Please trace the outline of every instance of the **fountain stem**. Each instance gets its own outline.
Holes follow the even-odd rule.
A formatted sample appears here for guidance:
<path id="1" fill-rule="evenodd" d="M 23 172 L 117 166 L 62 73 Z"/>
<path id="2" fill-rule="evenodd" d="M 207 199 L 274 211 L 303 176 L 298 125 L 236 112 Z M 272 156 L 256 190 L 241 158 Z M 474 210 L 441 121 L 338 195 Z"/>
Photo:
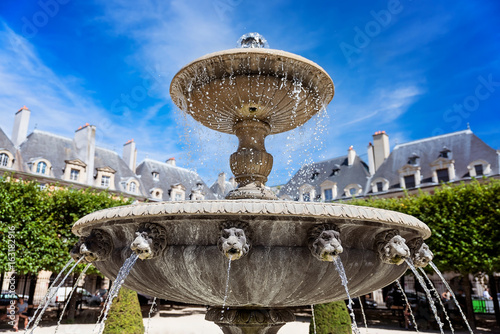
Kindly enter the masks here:
<path id="1" fill-rule="evenodd" d="M 263 121 L 255 119 L 247 119 L 237 122 L 233 128 L 235 134 L 239 140 L 239 146 L 237 151 L 231 155 L 230 160 L 231 169 L 239 186 L 236 190 L 228 194 L 227 199 L 277 199 L 273 193 L 265 188 L 265 184 L 272 169 L 273 161 L 273 157 L 265 149 L 265 138 L 271 131 L 270 125 Z M 248 113 L 257 112 L 257 107 L 249 107 Z"/>

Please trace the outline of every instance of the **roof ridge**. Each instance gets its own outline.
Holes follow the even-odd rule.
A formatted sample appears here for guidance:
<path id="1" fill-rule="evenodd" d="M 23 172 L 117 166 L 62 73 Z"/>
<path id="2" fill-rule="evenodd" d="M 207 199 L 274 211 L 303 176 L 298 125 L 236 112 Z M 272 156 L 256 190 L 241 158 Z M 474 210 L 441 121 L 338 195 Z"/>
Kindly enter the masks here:
<path id="1" fill-rule="evenodd" d="M 463 134 L 473 134 L 472 130 L 468 129 L 464 130 L 463 130 L 445 134 L 440 135 L 436 136 L 428 137 L 412 141 L 406 143 L 398 144 L 395 146 L 393 150 L 394 150 L 400 147 L 417 144 L 423 142 L 439 139 L 452 136 Z"/>

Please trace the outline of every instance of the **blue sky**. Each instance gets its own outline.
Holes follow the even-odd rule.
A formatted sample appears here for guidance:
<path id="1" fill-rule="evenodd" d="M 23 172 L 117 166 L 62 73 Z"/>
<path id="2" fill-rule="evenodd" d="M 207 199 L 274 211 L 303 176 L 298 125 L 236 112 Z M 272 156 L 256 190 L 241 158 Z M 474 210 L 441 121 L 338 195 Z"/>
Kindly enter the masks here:
<path id="1" fill-rule="evenodd" d="M 10 1 L 0 2 L 0 127 L 10 136 L 15 112 L 25 104 L 32 112 L 30 127 L 71 137 L 79 126 L 88 123 L 97 125 L 97 144 L 121 152 L 122 145 L 132 137 L 136 141 L 139 161 L 147 157 L 159 160 L 175 157 L 179 166 L 197 170 L 207 183 L 212 183 L 220 171 L 230 172 L 228 158 L 238 145 L 235 138 L 202 128 L 176 110 L 168 94 L 169 84 L 174 74 L 185 64 L 208 53 L 235 47 L 239 36 L 249 32 L 259 32 L 268 40 L 270 47 L 296 53 L 317 63 L 329 73 L 335 83 L 336 93 L 326 113 L 314 118 L 302 128 L 266 139 L 267 150 L 274 155 L 275 161 L 268 185 L 284 183 L 302 164 L 344 155 L 350 145 L 366 160 L 366 147 L 374 132 L 384 130 L 389 134 L 391 145 L 445 133 L 466 129 L 469 122 L 472 131 L 495 149 L 500 149 L 500 1 L 429 1 L 425 0 L 357 1 L 250 1 L 246 0 L 182 1 L 70 0 Z"/>

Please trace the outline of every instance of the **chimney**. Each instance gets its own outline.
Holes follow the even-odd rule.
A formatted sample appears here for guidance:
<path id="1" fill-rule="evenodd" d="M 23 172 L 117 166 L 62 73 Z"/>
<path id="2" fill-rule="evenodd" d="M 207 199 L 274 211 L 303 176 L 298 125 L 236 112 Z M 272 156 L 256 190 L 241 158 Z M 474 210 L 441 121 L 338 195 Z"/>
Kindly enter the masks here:
<path id="1" fill-rule="evenodd" d="M 14 124 L 12 134 L 12 141 L 15 147 L 19 147 L 24 140 L 26 139 L 28 130 L 30 115 L 30 110 L 25 106 L 18 110 L 15 116 Z"/>
<path id="2" fill-rule="evenodd" d="M 377 131 L 373 136 L 373 146 L 374 170 L 376 171 L 390 154 L 389 139 L 388 135 L 383 131 Z"/>
<path id="3" fill-rule="evenodd" d="M 356 153 L 352 146 L 350 146 L 348 150 L 348 166 L 352 166 L 354 162 L 356 155 Z"/>
<path id="4" fill-rule="evenodd" d="M 87 123 L 84 126 L 80 127 L 76 130 L 73 142 L 75 149 L 76 157 L 83 161 L 87 165 L 86 170 L 87 179 L 86 182 L 89 185 L 93 185 L 94 171 L 95 147 L 95 143 L 96 127 Z"/>
<path id="5" fill-rule="evenodd" d="M 369 171 L 370 175 L 373 175 L 375 172 L 374 153 L 374 148 L 371 142 L 370 141 L 367 149 L 368 161 Z"/>
<path id="6" fill-rule="evenodd" d="M 222 173 L 219 173 L 217 182 L 223 191 L 225 188 L 225 184 L 226 176 L 224 172 L 220 172 Z"/>
<path id="7" fill-rule="evenodd" d="M 133 138 L 124 144 L 123 149 L 123 159 L 132 171 L 135 173 L 136 168 L 137 152 L 136 146 Z"/>
<path id="8" fill-rule="evenodd" d="M 166 161 L 167 166 L 168 165 L 176 167 L 174 166 L 176 166 L 176 162 L 174 157 L 170 158 Z"/>

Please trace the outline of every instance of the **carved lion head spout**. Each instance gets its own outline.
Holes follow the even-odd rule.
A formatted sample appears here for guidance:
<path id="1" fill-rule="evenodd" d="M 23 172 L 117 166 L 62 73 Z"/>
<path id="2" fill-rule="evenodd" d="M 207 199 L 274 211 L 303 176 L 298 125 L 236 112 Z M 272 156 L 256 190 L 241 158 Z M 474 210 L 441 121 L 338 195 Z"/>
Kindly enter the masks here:
<path id="1" fill-rule="evenodd" d="M 218 241 L 218 246 L 221 251 L 228 259 L 232 260 L 237 260 L 244 256 L 248 253 L 250 248 L 250 244 L 247 236 L 242 226 L 223 226 L 220 237 Z"/>
<path id="2" fill-rule="evenodd" d="M 153 253 L 151 246 L 153 242 L 152 238 L 149 237 L 147 232 L 137 232 L 135 233 L 136 237 L 130 247 L 132 251 L 133 251 L 138 255 L 141 260 L 147 259 L 152 257 Z"/>
<path id="3" fill-rule="evenodd" d="M 427 244 L 423 242 L 423 239 L 419 237 L 411 240 L 407 243 L 410 250 L 413 263 L 415 267 L 426 267 L 432 260 L 434 256 L 432 252 L 429 248 Z"/>
<path id="4" fill-rule="evenodd" d="M 400 265 L 400 264 L 404 263 L 405 259 L 410 258 L 410 251 L 408 247 L 405 242 L 404 238 L 400 236 L 399 231 L 394 229 L 395 230 L 391 230 L 379 233 L 376 237 L 375 244 L 376 242 L 376 249 L 378 250 L 380 258 L 384 263 Z"/>
<path id="5" fill-rule="evenodd" d="M 113 249 L 113 245 L 111 237 L 108 233 L 94 228 L 88 236 L 80 238 L 79 242 L 74 246 L 70 253 L 73 258 L 76 261 L 83 257 L 85 262 L 90 263 L 98 261 L 102 261 L 106 259 L 109 255 Z"/>
<path id="6" fill-rule="evenodd" d="M 309 247 L 314 257 L 321 261 L 333 262 L 337 257 L 337 256 L 343 252 L 343 248 L 341 245 L 340 237 L 340 233 L 338 229 L 335 225 L 331 224 L 325 224 L 316 226 L 310 231 L 309 236 Z"/>

